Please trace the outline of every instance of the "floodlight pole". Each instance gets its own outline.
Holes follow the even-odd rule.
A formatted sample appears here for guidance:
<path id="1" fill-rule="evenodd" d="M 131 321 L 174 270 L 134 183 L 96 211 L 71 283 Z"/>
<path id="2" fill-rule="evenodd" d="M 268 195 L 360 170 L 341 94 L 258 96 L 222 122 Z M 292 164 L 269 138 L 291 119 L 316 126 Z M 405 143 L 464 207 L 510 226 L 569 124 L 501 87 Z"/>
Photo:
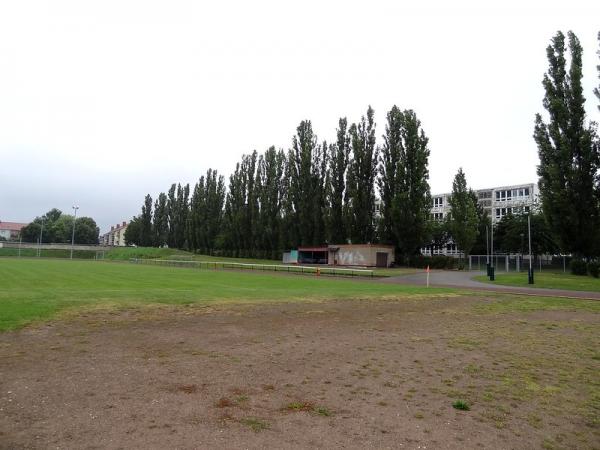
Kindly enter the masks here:
<path id="1" fill-rule="evenodd" d="M 531 240 L 531 220 L 530 222 L 531 215 L 531 211 L 528 215 L 528 235 L 529 245 L 528 243 L 529 251 L 529 263 L 528 280 L 528 284 L 534 284 L 534 280 L 532 264 Z"/>
<path id="2" fill-rule="evenodd" d="M 43 233 L 44 223 L 44 219 L 42 216 L 42 221 L 41 226 L 39 239 L 38 246 L 38 257 L 41 257 L 41 249 Z"/>
<path id="3" fill-rule="evenodd" d="M 493 232 L 494 227 L 493 224 L 493 218 L 492 220 L 491 227 L 491 231 L 490 236 L 491 234 L 490 245 L 491 249 L 490 262 L 490 271 L 489 273 L 490 281 L 494 281 L 495 279 L 494 255 L 494 251 Z"/>
<path id="4" fill-rule="evenodd" d="M 75 224 L 77 215 L 77 211 L 79 208 L 79 206 L 73 206 L 72 208 L 74 211 L 74 217 L 72 231 L 72 239 L 71 246 L 70 259 L 73 259 L 74 240 Z"/>

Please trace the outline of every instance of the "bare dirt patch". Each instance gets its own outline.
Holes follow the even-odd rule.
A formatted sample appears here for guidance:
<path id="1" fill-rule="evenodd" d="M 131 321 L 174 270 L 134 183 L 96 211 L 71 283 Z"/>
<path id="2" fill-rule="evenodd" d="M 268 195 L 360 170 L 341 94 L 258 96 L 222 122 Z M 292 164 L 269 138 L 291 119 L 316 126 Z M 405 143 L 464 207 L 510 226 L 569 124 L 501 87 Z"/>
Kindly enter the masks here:
<path id="1" fill-rule="evenodd" d="M 599 421 L 600 399 L 600 314 L 575 310 L 496 313 L 485 308 L 498 299 L 469 297 L 373 301 L 338 301 L 219 307 L 191 312 L 183 308 L 149 314 L 147 310 L 87 313 L 85 317 L 0 334 L 0 448 L 480 448 L 599 448 L 600 439 Z M 456 409 L 457 402 L 467 403 L 469 410 Z"/>

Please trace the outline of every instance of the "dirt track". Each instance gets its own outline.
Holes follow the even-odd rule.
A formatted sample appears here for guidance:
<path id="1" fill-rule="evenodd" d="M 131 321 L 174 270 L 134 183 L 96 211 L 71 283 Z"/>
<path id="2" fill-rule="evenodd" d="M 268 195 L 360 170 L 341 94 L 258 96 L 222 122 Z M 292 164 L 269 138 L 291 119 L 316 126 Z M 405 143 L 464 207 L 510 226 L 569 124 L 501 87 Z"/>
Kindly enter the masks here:
<path id="1" fill-rule="evenodd" d="M 598 349 L 599 314 L 548 311 L 523 314 L 493 314 L 477 310 L 493 300 L 466 297 L 391 301 L 338 301 L 196 309 L 161 309 L 89 314 L 83 317 L 0 335 L 0 448 L 437 448 L 562 448 L 599 448 L 598 421 L 582 408 L 589 393 L 578 377 L 588 380 L 599 366 L 598 361 L 585 359 L 584 365 L 573 366 L 574 351 L 566 347 L 573 341 L 582 352 Z M 527 379 L 543 390 L 556 385 L 559 374 L 565 380 L 550 396 L 528 388 Z M 471 411 L 457 411 L 451 405 L 459 397 L 472 404 Z M 572 410 L 560 396 L 571 399 Z"/>

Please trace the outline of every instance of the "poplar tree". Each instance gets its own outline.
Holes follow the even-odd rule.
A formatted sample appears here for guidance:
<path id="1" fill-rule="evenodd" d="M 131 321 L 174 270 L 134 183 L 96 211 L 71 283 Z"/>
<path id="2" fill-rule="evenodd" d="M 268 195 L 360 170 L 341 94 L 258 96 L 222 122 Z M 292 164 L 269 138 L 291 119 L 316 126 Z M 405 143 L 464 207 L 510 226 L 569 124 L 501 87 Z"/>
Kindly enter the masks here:
<path id="1" fill-rule="evenodd" d="M 285 154 L 283 150 L 277 151 L 274 147 L 270 147 L 264 154 L 259 157 L 257 173 L 257 184 L 259 203 L 259 216 L 257 226 L 259 231 L 258 236 L 258 249 L 262 251 L 262 257 L 277 259 L 282 248 L 281 241 L 281 227 L 283 187 L 283 181 L 285 165 Z"/>
<path id="2" fill-rule="evenodd" d="M 154 209 L 153 232 L 154 232 L 153 241 L 155 246 L 160 247 L 167 244 L 168 234 L 168 220 L 167 201 L 167 197 L 164 193 L 160 193 L 159 196 L 155 202 Z"/>
<path id="3" fill-rule="evenodd" d="M 399 246 L 407 258 L 419 253 L 420 248 L 426 240 L 431 207 L 428 164 L 429 153 L 428 140 L 414 111 L 406 109 L 401 115 L 400 165 L 396 182 L 399 186 L 392 204 L 392 211 L 394 235 Z"/>
<path id="4" fill-rule="evenodd" d="M 152 200 L 151 196 L 147 193 L 144 203 L 142 207 L 140 233 L 140 245 L 144 247 L 149 247 L 153 245 L 152 215 Z"/>
<path id="5" fill-rule="evenodd" d="M 594 91 L 595 94 L 599 101 L 600 101 L 600 84 L 599 82 L 599 87 L 595 88 Z M 598 77 L 600 80 L 600 65 L 597 65 L 596 67 L 598 71 Z M 600 32 L 598 32 L 598 39 L 600 45 Z M 597 54 L 600 58 L 600 50 L 599 51 L 598 49 Z M 600 111 L 600 102 L 597 107 Z"/>
<path id="6" fill-rule="evenodd" d="M 351 141 L 352 157 L 349 164 L 347 184 L 348 194 L 348 223 L 350 240 L 354 243 L 370 243 L 374 241 L 375 236 L 374 219 L 375 205 L 374 182 L 377 171 L 378 151 L 376 144 L 374 116 L 374 110 L 369 106 L 367 111 L 367 115 L 362 117 L 358 125 L 353 123 L 349 130 Z"/>
<path id="7" fill-rule="evenodd" d="M 450 217 L 449 222 L 451 235 L 459 250 L 463 252 L 465 256 L 468 256 L 476 240 L 478 232 L 478 224 L 476 207 L 473 201 L 473 194 L 467 187 L 466 177 L 461 167 L 453 180 L 452 194 L 449 200 L 450 206 Z"/>
<path id="8" fill-rule="evenodd" d="M 330 242 L 334 244 L 341 244 L 346 242 L 348 237 L 346 230 L 344 205 L 345 207 L 347 194 L 346 181 L 350 155 L 350 137 L 348 133 L 347 118 L 340 118 L 338 123 L 336 143 L 330 146 L 329 151 L 329 167 L 327 180 L 329 213 L 328 214 L 328 231 L 327 235 Z"/>
<path id="9" fill-rule="evenodd" d="M 543 105 L 548 114 L 548 123 L 538 113 L 535 119 L 534 138 L 537 144 L 540 161 L 537 169 L 542 210 L 550 227 L 553 231 L 563 252 L 569 252 L 578 256 L 591 257 L 598 253 L 597 231 L 600 221 L 597 180 L 599 165 L 598 144 L 595 140 L 596 136 L 595 124 L 586 123 L 582 82 L 582 48 L 578 39 L 573 32 L 568 32 L 568 56 L 564 34 L 559 31 L 552 39 L 547 49 L 549 68 L 543 79 L 545 94 Z"/>

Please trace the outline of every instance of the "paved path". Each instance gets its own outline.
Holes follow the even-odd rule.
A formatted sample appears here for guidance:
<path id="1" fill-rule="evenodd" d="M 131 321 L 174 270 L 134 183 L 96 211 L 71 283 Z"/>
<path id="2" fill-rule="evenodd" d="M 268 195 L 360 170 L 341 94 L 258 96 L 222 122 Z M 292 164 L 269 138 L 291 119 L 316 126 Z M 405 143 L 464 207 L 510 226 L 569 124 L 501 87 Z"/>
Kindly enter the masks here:
<path id="1" fill-rule="evenodd" d="M 455 287 L 478 290 L 529 295 L 537 295 L 559 297 L 582 298 L 589 299 L 600 300 L 600 292 L 578 291 L 542 288 L 509 286 L 497 284 L 479 282 L 471 279 L 478 275 L 484 275 L 486 272 L 474 271 L 430 271 L 430 285 L 440 287 Z M 384 283 L 391 283 L 417 285 L 426 285 L 426 272 L 419 273 L 386 278 L 380 281 Z"/>

